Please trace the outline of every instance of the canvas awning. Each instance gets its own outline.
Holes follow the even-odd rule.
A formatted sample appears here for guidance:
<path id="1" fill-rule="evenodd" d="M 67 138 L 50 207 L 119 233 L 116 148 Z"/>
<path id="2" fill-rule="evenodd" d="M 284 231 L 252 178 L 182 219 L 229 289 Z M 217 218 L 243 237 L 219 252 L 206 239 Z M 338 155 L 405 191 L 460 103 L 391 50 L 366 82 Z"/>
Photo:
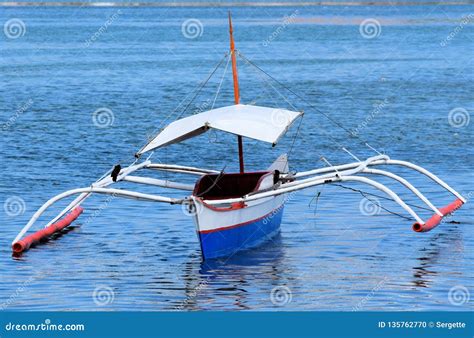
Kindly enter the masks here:
<path id="1" fill-rule="evenodd" d="M 265 107 L 250 105 L 240 104 L 214 109 L 190 116 L 173 122 L 166 127 L 153 139 L 136 154 L 139 155 L 148 151 L 183 141 L 189 138 L 197 136 L 212 128 L 218 130 L 274 144 L 276 144 L 279 139 L 288 129 L 294 121 L 297 118 L 303 114 L 302 112 L 296 112 L 278 108 Z"/>

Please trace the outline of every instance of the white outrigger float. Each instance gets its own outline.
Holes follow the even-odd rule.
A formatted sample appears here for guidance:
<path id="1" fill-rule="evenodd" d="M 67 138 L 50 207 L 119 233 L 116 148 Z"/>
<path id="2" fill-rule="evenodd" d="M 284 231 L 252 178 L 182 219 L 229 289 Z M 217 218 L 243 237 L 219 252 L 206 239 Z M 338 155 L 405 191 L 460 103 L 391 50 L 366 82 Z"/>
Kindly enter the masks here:
<path id="1" fill-rule="evenodd" d="M 155 202 L 186 205 L 193 212 L 203 258 L 208 259 L 232 255 L 240 250 L 256 247 L 279 232 L 287 193 L 326 184 L 349 181 L 367 184 L 383 192 L 402 207 L 414 219 L 413 230 L 417 232 L 426 232 L 439 225 L 443 218 L 463 205 L 466 201 L 461 195 L 439 178 L 422 167 L 405 161 L 393 160 L 368 145 L 377 155 L 362 161 L 343 148 L 357 160 L 352 163 L 325 167 L 303 172 L 290 173 L 286 155 L 280 156 L 268 169 L 255 172 L 245 172 L 242 139 L 246 137 L 275 145 L 279 139 L 303 113 L 284 109 L 241 104 L 238 83 L 236 57 L 238 53 L 234 47 L 231 18 L 229 13 L 230 41 L 230 53 L 225 55 L 232 61 L 235 105 L 210 110 L 177 120 L 166 127 L 137 152 L 135 162 L 123 169 L 118 165 L 90 186 L 66 191 L 47 201 L 34 215 L 13 241 L 12 246 L 14 254 L 20 254 L 33 245 L 60 231 L 72 223 L 83 211 L 81 204 L 92 194 L 103 194 Z M 229 173 L 186 166 L 153 163 L 149 158 L 140 162 L 141 155 L 155 149 L 179 142 L 206 132 L 214 129 L 237 135 L 239 154 L 240 173 Z M 423 174 L 455 196 L 455 201 L 443 208 L 437 208 L 421 192 L 405 179 L 389 171 L 377 169 L 381 166 L 403 166 Z M 392 190 L 370 178 L 364 177 L 371 175 L 385 176 L 401 183 L 425 204 L 435 214 L 425 221 Z M 110 186 L 121 181 L 180 190 L 190 191 L 192 195 L 176 198 L 112 188 Z M 46 209 L 58 201 L 73 195 L 79 195 L 42 229 L 29 235 L 25 235 Z M 132 175 L 135 171 L 155 170 L 200 176 L 195 185 Z M 279 122 L 274 124 L 276 115 Z"/>

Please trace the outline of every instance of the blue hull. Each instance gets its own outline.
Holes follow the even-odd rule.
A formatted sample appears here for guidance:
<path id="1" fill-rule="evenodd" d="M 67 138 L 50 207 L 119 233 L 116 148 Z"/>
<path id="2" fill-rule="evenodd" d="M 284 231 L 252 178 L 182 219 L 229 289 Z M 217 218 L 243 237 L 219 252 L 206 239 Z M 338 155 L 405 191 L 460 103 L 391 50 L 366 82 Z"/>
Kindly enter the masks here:
<path id="1" fill-rule="evenodd" d="M 203 258 L 208 259 L 231 256 L 240 251 L 256 247 L 269 240 L 279 232 L 283 213 L 284 205 L 279 208 L 274 210 L 271 214 L 247 223 L 241 225 L 237 225 L 228 229 L 205 233 L 199 233 L 199 237 L 200 241 Z"/>

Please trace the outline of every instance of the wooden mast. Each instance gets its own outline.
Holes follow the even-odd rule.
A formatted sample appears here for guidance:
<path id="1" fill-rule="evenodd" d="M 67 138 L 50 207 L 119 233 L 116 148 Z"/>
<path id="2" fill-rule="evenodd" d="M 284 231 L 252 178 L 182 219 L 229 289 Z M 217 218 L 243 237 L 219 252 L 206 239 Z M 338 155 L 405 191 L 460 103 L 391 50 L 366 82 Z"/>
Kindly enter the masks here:
<path id="1" fill-rule="evenodd" d="M 240 100 L 239 86 L 238 81 L 237 64 L 235 50 L 235 46 L 233 36 L 233 32 L 231 15 L 229 10 L 229 22 L 230 44 L 230 51 L 232 62 L 233 83 L 234 87 L 234 100 L 235 104 L 239 104 Z M 242 136 L 238 135 L 238 141 L 239 161 L 240 173 L 244 173 L 244 164 L 243 149 L 243 145 Z"/>

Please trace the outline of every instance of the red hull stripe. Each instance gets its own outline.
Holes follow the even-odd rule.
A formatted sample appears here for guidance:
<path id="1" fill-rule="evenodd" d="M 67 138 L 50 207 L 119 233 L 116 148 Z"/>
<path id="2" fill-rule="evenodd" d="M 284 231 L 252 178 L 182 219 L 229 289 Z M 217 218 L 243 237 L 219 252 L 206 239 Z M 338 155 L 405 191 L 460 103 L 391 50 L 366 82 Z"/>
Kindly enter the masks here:
<path id="1" fill-rule="evenodd" d="M 268 217 L 270 215 L 278 212 L 283 206 L 283 203 L 281 206 L 276 209 L 275 209 L 261 217 L 245 222 L 236 224 L 235 225 L 227 226 L 209 230 L 204 230 L 198 232 L 201 234 L 206 234 L 215 232 L 228 230 L 247 225 L 258 221 Z"/>

